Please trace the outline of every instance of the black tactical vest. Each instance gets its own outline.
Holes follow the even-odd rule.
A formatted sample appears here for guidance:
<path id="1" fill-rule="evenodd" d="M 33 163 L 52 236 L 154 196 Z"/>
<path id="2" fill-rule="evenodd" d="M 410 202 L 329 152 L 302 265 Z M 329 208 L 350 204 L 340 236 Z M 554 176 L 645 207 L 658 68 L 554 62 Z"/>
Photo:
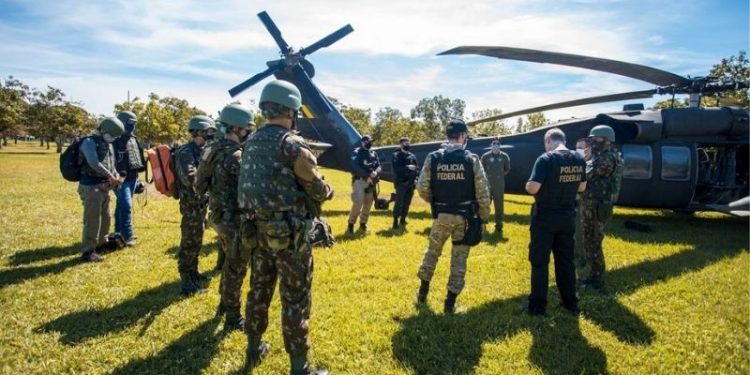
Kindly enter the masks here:
<path id="1" fill-rule="evenodd" d="M 537 209 L 545 211 L 571 211 L 575 209 L 575 203 L 577 191 L 581 182 L 585 180 L 585 162 L 573 152 L 569 151 L 550 151 L 540 157 L 546 164 L 547 175 L 539 191 L 535 196 L 535 200 Z"/>
<path id="2" fill-rule="evenodd" d="M 96 148 L 97 158 L 104 166 L 108 170 L 114 174 L 115 168 L 115 157 L 111 145 L 105 141 L 101 135 L 93 135 L 89 137 L 94 141 Z M 79 155 L 82 165 L 82 170 L 81 168 L 82 179 L 85 179 L 89 181 L 97 181 L 104 182 L 108 180 L 108 176 L 103 176 L 91 167 L 90 167 L 85 158 L 82 151 Z"/>
<path id="3" fill-rule="evenodd" d="M 117 153 L 118 171 L 124 172 L 137 171 L 143 170 L 144 165 L 143 163 L 141 150 L 138 144 L 136 137 L 131 135 L 132 136 L 123 135 L 116 140 L 114 144 Z"/>
<path id="4" fill-rule="evenodd" d="M 431 178 L 430 182 L 433 202 L 439 212 L 443 212 L 454 213 L 459 206 L 476 200 L 475 192 L 473 164 L 470 152 L 465 150 L 458 150 L 446 153 L 443 149 L 431 154 Z"/>
<path id="5" fill-rule="evenodd" d="M 294 211 L 304 207 L 304 192 L 296 180 L 293 170 L 292 160 L 286 160 L 282 152 L 282 144 L 289 131 L 282 127 L 274 125 L 267 125 L 251 135 L 244 145 L 239 181 L 238 199 L 240 208 L 278 212 L 283 211 Z"/>

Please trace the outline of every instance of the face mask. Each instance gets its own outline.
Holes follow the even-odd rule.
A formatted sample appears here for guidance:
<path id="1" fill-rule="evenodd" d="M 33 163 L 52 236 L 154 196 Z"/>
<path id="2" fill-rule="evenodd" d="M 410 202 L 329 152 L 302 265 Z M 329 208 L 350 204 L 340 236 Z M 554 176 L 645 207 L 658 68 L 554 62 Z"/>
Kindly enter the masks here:
<path id="1" fill-rule="evenodd" d="M 251 132 L 246 130 L 244 136 L 240 136 L 238 133 L 238 135 L 240 142 L 240 143 L 244 143 L 248 138 L 251 133 L 249 133 Z"/>
<path id="2" fill-rule="evenodd" d="M 105 142 L 109 143 L 113 143 L 115 139 L 112 135 L 108 133 L 104 133 L 102 136 Z"/>
<path id="3" fill-rule="evenodd" d="M 207 132 L 205 137 L 207 141 L 208 140 L 212 140 L 214 139 L 215 131 L 211 131 Z"/>
<path id="4" fill-rule="evenodd" d="M 129 122 L 125 124 L 125 129 L 126 133 L 131 134 L 134 132 L 135 127 L 135 123 L 133 122 Z"/>
<path id="5" fill-rule="evenodd" d="M 409 144 L 403 144 L 402 146 L 402 150 L 407 151 L 409 151 L 411 147 L 411 145 Z"/>
<path id="6" fill-rule="evenodd" d="M 585 150 L 580 148 L 578 148 L 577 150 L 576 148 L 576 152 L 581 158 L 585 158 Z"/>

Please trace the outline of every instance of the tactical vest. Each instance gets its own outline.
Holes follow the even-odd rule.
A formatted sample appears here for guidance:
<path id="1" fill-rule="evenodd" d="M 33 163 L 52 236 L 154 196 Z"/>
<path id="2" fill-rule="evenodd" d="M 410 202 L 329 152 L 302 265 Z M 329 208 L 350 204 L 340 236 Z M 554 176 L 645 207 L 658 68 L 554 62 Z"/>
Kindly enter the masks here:
<path id="1" fill-rule="evenodd" d="M 122 153 L 121 159 L 121 168 L 128 172 L 133 171 L 138 171 L 142 170 L 144 166 L 142 158 L 142 153 L 135 136 L 123 136 L 117 141 L 126 141 L 124 145 L 118 143 L 118 153 Z"/>
<path id="2" fill-rule="evenodd" d="M 115 157 L 111 145 L 105 141 L 101 135 L 93 135 L 88 137 L 94 141 L 96 149 L 97 159 L 103 164 L 105 168 L 111 172 L 115 172 Z M 91 167 L 86 160 L 83 151 L 79 155 L 82 165 L 81 173 L 82 177 L 82 180 L 93 183 L 105 182 L 109 179 L 107 176 L 103 176 Z"/>
<path id="3" fill-rule="evenodd" d="M 465 150 L 458 150 L 446 153 L 443 149 L 433 153 L 430 160 L 431 176 L 430 183 L 433 200 L 433 204 L 438 212 L 454 213 L 459 206 L 476 200 L 475 192 L 473 162 L 470 152 Z"/>
<path id="4" fill-rule="evenodd" d="M 615 150 L 610 148 L 599 152 L 593 158 L 611 158 L 615 164 L 612 173 L 607 176 L 597 176 L 587 182 L 587 188 L 583 195 L 584 199 L 592 199 L 607 203 L 613 203 L 619 193 L 624 163 Z"/>
<path id="5" fill-rule="evenodd" d="M 535 196 L 535 204 L 539 210 L 548 211 L 573 211 L 575 208 L 575 202 L 578 189 L 585 176 L 585 165 L 582 159 L 572 152 L 565 152 L 553 151 L 545 154 L 541 157 L 546 159 L 546 176 L 539 191 Z"/>
<path id="6" fill-rule="evenodd" d="M 213 164 L 211 182 L 208 191 L 210 198 L 209 206 L 212 211 L 219 210 L 233 212 L 237 210 L 237 206 L 238 176 L 229 174 L 225 167 L 227 158 L 234 158 L 233 154 L 242 147 L 241 145 L 228 139 L 222 139 L 219 143 L 211 146 L 218 148 L 211 160 L 202 162 L 209 162 Z"/>
<path id="7" fill-rule="evenodd" d="M 186 166 L 182 165 L 176 165 L 180 163 L 180 155 L 184 153 L 190 153 L 195 164 L 195 168 L 197 169 L 201 160 L 202 147 L 197 145 L 193 140 L 178 147 L 177 148 L 174 153 L 174 158 L 173 162 L 175 163 L 174 170 L 177 178 L 175 178 L 175 188 L 180 200 L 184 197 L 197 197 L 197 196 L 192 186 L 185 186 L 182 182 L 183 177 L 182 174 L 187 172 L 186 170 Z"/>
<path id="8" fill-rule="evenodd" d="M 304 193 L 296 180 L 290 161 L 286 161 L 282 151 L 282 145 L 289 131 L 282 127 L 275 125 L 266 125 L 255 133 L 245 142 L 239 179 L 238 199 L 240 208 L 278 212 L 283 211 L 295 211 L 304 207 Z"/>

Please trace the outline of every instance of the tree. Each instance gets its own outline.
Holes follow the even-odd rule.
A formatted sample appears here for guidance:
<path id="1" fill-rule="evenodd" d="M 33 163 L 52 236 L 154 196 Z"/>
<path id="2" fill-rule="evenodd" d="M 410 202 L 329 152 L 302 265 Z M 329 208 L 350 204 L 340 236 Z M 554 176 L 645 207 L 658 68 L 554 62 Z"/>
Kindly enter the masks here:
<path id="1" fill-rule="evenodd" d="M 511 133 L 510 128 L 501 120 L 495 120 L 474 125 L 470 129 L 471 136 L 487 136 L 506 135 Z M 502 114 L 502 110 L 495 108 L 493 109 L 484 109 L 471 113 L 472 120 L 477 120 Z"/>
<path id="2" fill-rule="evenodd" d="M 431 98 L 424 98 L 412 109 L 410 114 L 412 119 L 420 120 L 424 122 L 424 133 L 428 140 L 436 140 L 444 138 L 444 126 L 452 119 L 464 119 L 465 102 L 460 99 L 452 99 L 446 98 L 441 95 L 438 95 Z"/>
<path id="3" fill-rule="evenodd" d="M 138 118 L 136 125 L 138 136 L 147 143 L 169 143 L 186 140 L 188 136 L 187 125 L 191 117 L 197 115 L 206 115 L 203 111 L 190 105 L 187 100 L 174 97 L 161 97 L 154 93 L 150 93 L 147 102 L 143 102 L 137 97 L 130 101 L 114 105 L 114 113 L 125 110 L 132 111 Z"/>
<path id="4" fill-rule="evenodd" d="M 750 80 L 750 64 L 746 55 L 745 51 L 739 51 L 737 56 L 732 55 L 731 57 L 722 59 L 720 63 L 713 66 L 709 75 L 720 79 L 727 82 L 747 84 Z M 716 98 L 704 98 L 708 101 L 704 105 L 714 104 L 718 106 L 739 106 L 744 108 L 748 108 L 750 101 L 747 88 L 742 88 L 744 89 L 727 91 L 716 94 Z M 715 103 L 710 103 L 710 99 L 714 99 Z"/>
<path id="5" fill-rule="evenodd" d="M 527 131 L 535 129 L 543 126 L 549 124 L 549 120 L 547 120 L 545 116 L 541 111 L 536 113 L 532 113 L 527 116 L 526 127 Z"/>
<path id="6" fill-rule="evenodd" d="M 349 105 L 341 103 L 337 98 L 328 96 L 327 98 L 332 105 L 339 110 L 344 117 L 348 120 L 359 133 L 363 135 L 373 133 L 373 126 L 371 121 L 372 113 L 371 109 L 367 108 L 368 109 L 359 108 Z"/>
<path id="7" fill-rule="evenodd" d="M 0 135 L 2 138 L 2 143 L 0 143 L 0 149 L 3 145 L 7 145 L 6 135 L 18 135 L 23 132 L 23 123 L 25 119 L 25 115 L 28 105 L 29 87 L 10 75 L 4 82 L 0 81 Z"/>
<path id="8" fill-rule="evenodd" d="M 688 98 L 681 99 L 683 100 L 677 99 L 670 99 L 658 102 L 653 105 L 650 109 L 656 109 L 679 108 L 687 108 L 689 105 Z"/>

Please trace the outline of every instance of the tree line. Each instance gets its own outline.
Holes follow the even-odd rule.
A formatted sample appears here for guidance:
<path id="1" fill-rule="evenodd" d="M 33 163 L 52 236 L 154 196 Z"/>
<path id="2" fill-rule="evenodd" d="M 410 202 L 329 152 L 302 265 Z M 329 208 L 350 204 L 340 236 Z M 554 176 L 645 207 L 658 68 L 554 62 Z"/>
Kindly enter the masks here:
<path id="1" fill-rule="evenodd" d="M 10 75 L 6 80 L 0 80 L 0 148 L 7 144 L 7 139 L 32 136 L 49 149 L 51 142 L 55 142 L 59 154 L 66 140 L 91 133 L 103 115 L 95 115 L 86 111 L 80 103 L 68 99 L 62 90 L 49 86 L 43 89 L 32 88 Z M 335 98 L 328 98 L 361 134 L 370 134 L 379 145 L 396 144 L 401 137 L 410 137 L 413 143 L 444 140 L 443 127 L 450 119 L 474 120 L 503 114 L 500 108 L 491 108 L 474 111 L 468 117 L 465 112 L 466 104 L 464 100 L 437 95 L 421 99 L 407 114 L 398 109 L 390 107 L 381 108 L 374 112 L 369 108 L 360 108 L 342 103 Z M 150 93 L 145 100 L 137 98 L 113 105 L 113 114 L 123 110 L 133 111 L 138 117 L 137 134 L 146 144 L 182 142 L 188 138 L 187 124 L 191 116 L 207 114 L 184 99 Z M 509 124 L 502 121 L 485 122 L 472 127 L 470 131 L 472 136 L 490 136 L 522 133 L 550 123 L 543 113 L 532 113 Z M 730 81 L 747 83 L 750 78 L 750 65 L 744 51 L 740 51 L 738 55 L 723 59 L 711 69 L 709 75 Z M 730 105 L 748 108 L 748 90 L 746 88 L 703 97 L 700 104 L 705 107 Z M 688 107 L 687 100 L 668 99 L 655 104 L 652 108 Z M 258 112 L 255 123 L 261 126 L 266 120 Z"/>

